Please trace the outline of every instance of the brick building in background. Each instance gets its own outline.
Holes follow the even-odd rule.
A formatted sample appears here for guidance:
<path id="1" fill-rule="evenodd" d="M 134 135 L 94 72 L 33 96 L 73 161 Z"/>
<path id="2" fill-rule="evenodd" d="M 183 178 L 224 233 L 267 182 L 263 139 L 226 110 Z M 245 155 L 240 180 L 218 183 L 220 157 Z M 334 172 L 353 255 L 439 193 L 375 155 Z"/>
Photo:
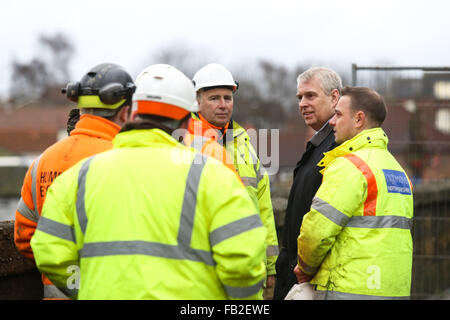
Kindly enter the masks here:
<path id="1" fill-rule="evenodd" d="M 73 107 L 69 106 L 40 107 L 36 105 L 29 105 L 21 108 L 15 109 L 0 108 L 0 155 L 35 155 L 39 154 L 60 138 L 67 136 L 66 125 L 69 112 Z"/>

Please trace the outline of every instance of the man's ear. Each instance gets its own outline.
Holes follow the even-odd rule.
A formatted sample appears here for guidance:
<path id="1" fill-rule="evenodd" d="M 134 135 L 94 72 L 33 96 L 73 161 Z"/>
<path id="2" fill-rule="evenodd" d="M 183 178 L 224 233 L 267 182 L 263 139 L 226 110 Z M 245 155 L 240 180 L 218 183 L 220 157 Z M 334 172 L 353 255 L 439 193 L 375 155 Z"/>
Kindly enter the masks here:
<path id="1" fill-rule="evenodd" d="M 336 107 L 337 104 L 340 98 L 340 95 L 338 90 L 337 89 L 333 89 L 330 96 L 331 96 L 332 102 L 332 106 L 333 108 Z"/>
<path id="2" fill-rule="evenodd" d="M 131 106 L 125 106 L 120 110 L 118 114 L 118 118 L 119 122 L 124 124 L 124 123 L 128 121 L 130 116 L 130 112 Z"/>
<path id="3" fill-rule="evenodd" d="M 200 106 L 201 99 L 202 97 L 202 92 L 203 94 L 202 90 L 199 90 L 196 94 L 196 100 L 199 106 Z"/>
<path id="4" fill-rule="evenodd" d="M 367 124 L 367 119 L 365 113 L 362 111 L 358 111 L 354 113 L 355 126 L 358 130 L 359 129 L 365 128 Z"/>

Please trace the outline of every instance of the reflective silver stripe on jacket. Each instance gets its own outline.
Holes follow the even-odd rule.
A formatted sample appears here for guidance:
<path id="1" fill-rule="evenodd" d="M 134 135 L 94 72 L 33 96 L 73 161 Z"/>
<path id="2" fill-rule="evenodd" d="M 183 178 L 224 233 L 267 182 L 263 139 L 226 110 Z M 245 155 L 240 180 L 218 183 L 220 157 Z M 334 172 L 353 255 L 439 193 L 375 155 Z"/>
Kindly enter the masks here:
<path id="1" fill-rule="evenodd" d="M 224 288 L 228 295 L 229 296 L 235 298 L 243 298 L 251 296 L 258 293 L 264 283 L 264 279 L 254 285 L 246 287 L 236 287 L 232 286 L 224 285 Z"/>
<path id="2" fill-rule="evenodd" d="M 78 179 L 78 185 L 77 198 L 76 207 L 78 220 L 82 233 L 85 234 L 87 223 L 87 218 L 85 206 L 86 179 L 86 176 L 90 166 L 91 162 L 95 156 L 92 156 L 85 161 L 80 169 Z"/>
<path id="3" fill-rule="evenodd" d="M 38 225 L 36 229 L 46 233 L 57 237 L 66 240 L 76 243 L 75 234 L 73 227 L 64 224 L 47 218 L 42 216 L 39 220 Z"/>
<path id="4" fill-rule="evenodd" d="M 25 217 L 30 220 L 34 222 L 38 222 L 40 216 L 37 205 L 37 170 L 41 155 L 34 162 L 31 171 L 31 192 L 34 210 L 32 210 L 27 206 L 22 197 L 20 199 L 16 210 Z"/>
<path id="5" fill-rule="evenodd" d="M 279 254 L 279 249 L 278 245 L 268 245 L 266 249 L 266 255 L 267 257 L 274 256 L 278 256 Z"/>
<path id="6" fill-rule="evenodd" d="M 36 214 L 36 211 L 30 209 L 26 204 L 23 199 L 24 198 L 20 198 L 18 205 L 16 210 L 23 216 L 28 219 L 34 222 L 38 222 L 39 218 L 39 214 Z"/>
<path id="7" fill-rule="evenodd" d="M 73 293 L 69 291 L 70 290 L 66 288 L 60 289 L 54 285 L 44 285 L 44 298 L 63 299 L 68 299 L 68 295 L 64 294 L 62 290 L 66 291 L 69 294 L 73 295 Z"/>
<path id="8" fill-rule="evenodd" d="M 404 217 L 398 216 L 355 216 L 350 219 L 346 226 L 346 227 L 363 228 L 391 228 L 408 229 L 412 229 L 412 219 Z"/>
<path id="9" fill-rule="evenodd" d="M 383 296 L 369 295 L 357 294 L 347 293 L 335 291 L 330 291 L 314 290 L 314 300 L 409 300 L 411 296 Z"/>
<path id="10" fill-rule="evenodd" d="M 183 246 L 190 247 L 192 233 L 195 214 L 195 210 L 197 205 L 197 195 L 200 178 L 204 168 L 206 162 L 207 157 L 197 152 L 189 170 L 187 177 L 185 190 L 180 221 L 180 225 L 177 238 L 178 244 Z"/>
<path id="11" fill-rule="evenodd" d="M 222 241 L 241 233 L 258 227 L 262 227 L 263 225 L 260 218 L 258 214 L 252 215 L 230 223 L 224 226 L 220 227 L 216 229 L 210 233 L 210 243 L 212 247 Z"/>
<path id="12" fill-rule="evenodd" d="M 258 183 L 257 178 L 253 177 L 247 177 L 241 176 L 241 179 L 245 187 L 246 186 L 250 186 L 256 188 Z"/>
<path id="13" fill-rule="evenodd" d="M 412 229 L 412 219 L 400 216 L 391 215 L 387 216 L 357 216 L 349 217 L 318 197 L 314 197 L 311 207 L 326 217 L 333 222 L 342 227 L 365 228 L 387 228 Z"/>
<path id="14" fill-rule="evenodd" d="M 101 256 L 120 255 L 135 255 L 135 254 L 174 259 L 185 259 L 204 263 L 212 266 L 215 264 L 209 251 L 199 250 L 190 248 L 187 251 L 182 245 L 170 245 L 156 242 L 142 241 L 111 241 L 109 242 L 97 242 L 85 243 L 79 254 L 81 258 L 97 257 Z"/>
<path id="15" fill-rule="evenodd" d="M 348 222 L 350 218 L 326 202 L 319 198 L 315 196 L 312 201 L 312 203 L 311 208 L 314 209 L 336 224 L 342 227 L 344 227 Z"/>
<path id="16" fill-rule="evenodd" d="M 265 170 L 265 169 L 259 161 L 258 157 L 254 154 L 252 152 L 246 143 L 245 145 L 252 159 L 254 170 L 256 177 L 256 188 L 260 181 L 263 177 L 266 171 Z M 259 170 L 258 167 L 258 163 L 259 165 Z"/>
<path id="17" fill-rule="evenodd" d="M 244 144 L 252 160 L 253 169 L 255 173 L 255 177 L 242 176 L 241 174 L 240 174 L 242 182 L 243 182 L 244 186 L 249 186 L 253 187 L 257 189 L 259 183 L 264 176 L 266 172 L 265 168 L 263 166 L 260 162 L 258 158 L 251 150 L 246 143 L 250 143 L 246 141 Z M 241 158 L 242 156 L 245 162 L 245 157 L 241 154 Z M 258 167 L 258 163 L 259 165 L 259 170 Z"/>
<path id="18" fill-rule="evenodd" d="M 38 165 L 41 157 L 40 155 L 35 161 L 31 172 L 31 176 L 32 180 L 31 187 L 33 203 L 34 207 L 34 211 L 35 215 L 39 217 L 39 213 L 37 205 L 37 187 L 36 185 L 37 181 L 37 177 L 36 179 Z"/>
<path id="19" fill-rule="evenodd" d="M 307 264 L 302 260 L 300 256 L 298 256 L 298 262 L 303 270 L 307 273 L 310 274 L 315 274 L 319 268 L 319 266 L 315 267 L 313 267 Z"/>

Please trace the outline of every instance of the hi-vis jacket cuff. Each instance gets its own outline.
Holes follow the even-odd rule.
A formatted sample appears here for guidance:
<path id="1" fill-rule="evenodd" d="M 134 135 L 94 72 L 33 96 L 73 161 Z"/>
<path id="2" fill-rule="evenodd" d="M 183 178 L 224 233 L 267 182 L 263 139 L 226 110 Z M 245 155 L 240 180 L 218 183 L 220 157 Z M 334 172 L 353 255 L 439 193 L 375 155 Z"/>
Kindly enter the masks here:
<path id="1" fill-rule="evenodd" d="M 228 285 L 224 285 L 224 288 L 227 293 L 230 297 L 237 298 L 243 298 L 251 296 L 257 294 L 262 287 L 264 283 L 264 280 L 261 281 L 252 286 L 246 287 L 233 287 Z"/>
<path id="2" fill-rule="evenodd" d="M 302 270 L 307 274 L 312 275 L 316 273 L 318 271 L 319 267 L 320 266 L 314 267 L 313 267 L 307 264 L 302 260 L 300 256 L 297 257 L 298 264 L 301 269 Z"/>

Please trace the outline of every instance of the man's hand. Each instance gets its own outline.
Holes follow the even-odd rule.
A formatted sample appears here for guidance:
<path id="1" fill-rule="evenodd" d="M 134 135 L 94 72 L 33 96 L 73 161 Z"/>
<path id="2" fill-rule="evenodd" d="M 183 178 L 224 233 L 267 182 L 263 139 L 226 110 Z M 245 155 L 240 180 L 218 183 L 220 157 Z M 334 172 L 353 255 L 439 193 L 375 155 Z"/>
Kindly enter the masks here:
<path id="1" fill-rule="evenodd" d="M 314 277 L 309 275 L 308 275 L 301 270 L 298 266 L 299 265 L 296 265 L 293 271 L 296 276 L 297 280 L 299 284 L 304 282 L 308 282 Z"/>
<path id="2" fill-rule="evenodd" d="M 275 284 L 275 277 L 274 275 L 270 275 L 267 277 L 266 284 L 266 288 L 273 288 Z"/>
<path id="3" fill-rule="evenodd" d="M 273 298 L 273 294 L 276 278 L 276 276 L 274 275 L 269 275 L 268 277 L 267 275 L 266 283 L 263 292 L 263 299 L 266 300 L 272 300 Z"/>

